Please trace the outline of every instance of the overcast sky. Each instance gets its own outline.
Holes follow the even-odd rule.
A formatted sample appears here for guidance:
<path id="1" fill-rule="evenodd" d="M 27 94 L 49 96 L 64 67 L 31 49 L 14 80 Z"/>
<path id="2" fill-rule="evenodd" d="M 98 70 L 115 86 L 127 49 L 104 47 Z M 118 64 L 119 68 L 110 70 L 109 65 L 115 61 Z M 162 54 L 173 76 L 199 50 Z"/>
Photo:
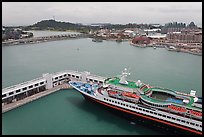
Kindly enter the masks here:
<path id="1" fill-rule="evenodd" d="M 30 25 L 45 19 L 51 19 L 55 18 L 55 20 L 60 21 L 75 23 L 89 24 L 92 23 L 111 23 L 115 24 L 140 23 L 156 23 L 163 24 L 176 21 L 185 23 L 189 24 L 193 20 L 197 26 L 202 26 L 202 2 L 2 2 L 2 25 Z"/>

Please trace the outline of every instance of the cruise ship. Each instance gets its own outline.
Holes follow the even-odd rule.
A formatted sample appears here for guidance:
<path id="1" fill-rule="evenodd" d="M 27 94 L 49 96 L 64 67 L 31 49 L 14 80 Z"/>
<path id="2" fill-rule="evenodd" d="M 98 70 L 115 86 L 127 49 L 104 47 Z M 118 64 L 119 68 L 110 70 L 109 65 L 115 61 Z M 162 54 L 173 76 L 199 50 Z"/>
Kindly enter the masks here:
<path id="1" fill-rule="evenodd" d="M 126 117 L 137 122 L 140 121 L 139 123 L 146 123 L 146 126 L 163 131 L 168 132 L 168 134 L 202 134 L 202 98 L 196 96 L 196 91 L 191 90 L 189 94 L 181 92 L 175 91 L 171 89 L 164 88 L 155 86 L 151 86 L 140 81 L 141 80 L 133 81 L 126 80 L 126 77 L 131 74 L 125 68 L 120 76 L 113 77 L 109 77 L 105 79 L 102 83 L 95 83 L 86 79 L 83 81 L 69 81 L 69 84 L 83 95 L 85 99 L 90 100 L 96 103 L 104 106 L 109 108 L 118 114 L 121 114 Z"/>

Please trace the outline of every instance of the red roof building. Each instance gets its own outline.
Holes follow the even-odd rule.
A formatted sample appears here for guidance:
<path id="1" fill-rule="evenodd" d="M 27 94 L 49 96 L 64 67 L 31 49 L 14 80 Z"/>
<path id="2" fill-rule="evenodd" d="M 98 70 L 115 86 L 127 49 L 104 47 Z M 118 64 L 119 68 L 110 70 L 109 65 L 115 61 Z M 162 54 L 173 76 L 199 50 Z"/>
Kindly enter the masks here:
<path id="1" fill-rule="evenodd" d="M 150 43 L 150 39 L 148 37 L 144 36 L 136 36 L 132 41 L 133 44 L 149 44 Z"/>

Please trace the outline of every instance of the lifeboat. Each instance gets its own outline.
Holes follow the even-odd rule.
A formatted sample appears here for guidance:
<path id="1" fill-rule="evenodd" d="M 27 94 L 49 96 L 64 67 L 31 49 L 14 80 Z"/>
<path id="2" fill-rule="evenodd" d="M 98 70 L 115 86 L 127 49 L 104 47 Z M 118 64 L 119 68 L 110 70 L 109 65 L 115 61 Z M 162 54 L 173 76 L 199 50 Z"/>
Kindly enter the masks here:
<path id="1" fill-rule="evenodd" d="M 135 94 L 132 94 L 132 97 L 134 98 L 138 98 L 140 97 Z"/>
<path id="2" fill-rule="evenodd" d="M 197 111 L 191 110 L 190 109 L 190 114 L 197 116 L 202 117 L 202 113 Z"/>
<path id="3" fill-rule="evenodd" d="M 110 91 L 107 92 L 111 95 L 114 95 L 118 94 L 117 91 L 108 90 Z"/>
<path id="4" fill-rule="evenodd" d="M 171 106 L 168 106 L 168 108 L 174 111 L 181 112 L 181 113 L 185 113 L 187 110 L 186 109 L 181 107 L 177 107 L 173 105 L 169 105 Z"/>
<path id="5" fill-rule="evenodd" d="M 123 92 L 122 95 L 127 97 L 136 98 L 138 99 L 140 97 L 135 94 L 131 92 Z"/>

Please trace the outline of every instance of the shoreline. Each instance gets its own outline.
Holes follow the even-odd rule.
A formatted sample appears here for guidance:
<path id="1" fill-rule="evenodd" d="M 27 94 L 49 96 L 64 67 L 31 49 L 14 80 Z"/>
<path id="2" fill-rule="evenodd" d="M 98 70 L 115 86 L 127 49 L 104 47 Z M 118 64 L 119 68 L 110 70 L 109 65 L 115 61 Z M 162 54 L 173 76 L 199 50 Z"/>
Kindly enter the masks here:
<path id="1" fill-rule="evenodd" d="M 162 42 L 164 43 L 159 42 L 161 43 L 157 43 L 151 44 L 153 43 L 147 44 L 143 44 L 143 46 L 141 46 L 137 44 L 132 43 L 131 39 L 122 39 L 122 41 L 120 42 L 129 41 L 129 44 L 132 46 L 143 48 L 149 47 L 164 48 L 165 48 L 169 51 L 180 52 L 187 53 L 195 55 L 202 56 L 202 51 L 201 53 L 197 52 L 194 52 L 186 50 L 181 50 L 178 48 L 177 47 L 176 43 L 166 43 Z M 71 36 L 57 38 L 53 36 L 54 37 L 49 36 L 49 38 L 41 40 L 35 40 L 22 43 L 18 42 L 16 42 L 9 44 L 2 42 L 2 47 L 5 46 L 23 45 L 26 44 L 34 44 L 38 43 L 47 42 L 55 41 L 64 40 L 76 38 L 80 38 L 78 37 L 69 37 Z M 165 47 L 168 45 L 171 45 L 177 48 L 174 49 L 170 49 Z M 113 41 L 117 42 L 116 40 L 118 39 L 104 39 L 102 40 L 109 41 Z M 53 30 L 48 30 L 51 31 L 55 31 Z M 84 37 L 87 38 L 91 38 L 89 37 Z M 9 42 L 8 40 L 7 42 Z"/>
<path id="2" fill-rule="evenodd" d="M 156 45 L 155 43 L 155 45 L 149 44 L 148 44 L 144 46 L 137 46 L 139 45 L 132 43 L 130 40 L 130 45 L 137 47 L 142 47 L 143 48 L 150 47 L 163 48 L 167 49 L 168 51 L 179 52 L 183 53 L 187 53 L 199 56 L 202 56 L 202 53 L 199 53 L 190 51 L 186 51 L 178 49 L 179 48 L 174 49 L 170 49 L 165 46 L 165 44 Z"/>

